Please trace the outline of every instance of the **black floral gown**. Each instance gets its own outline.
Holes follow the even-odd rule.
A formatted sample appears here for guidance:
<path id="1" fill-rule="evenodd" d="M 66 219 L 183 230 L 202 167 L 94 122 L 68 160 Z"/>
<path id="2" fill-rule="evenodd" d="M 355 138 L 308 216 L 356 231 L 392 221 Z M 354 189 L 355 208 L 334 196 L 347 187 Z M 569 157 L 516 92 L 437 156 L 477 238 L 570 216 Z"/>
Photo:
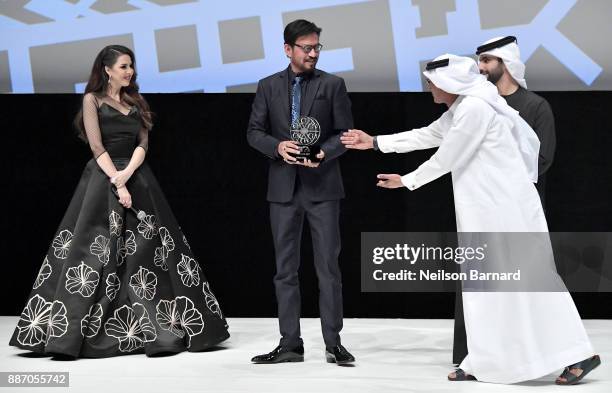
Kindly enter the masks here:
<path id="1" fill-rule="evenodd" d="M 81 357 L 105 357 L 144 352 L 149 356 L 169 352 L 202 351 L 229 338 L 228 326 L 210 286 L 148 165 L 144 162 L 134 173 L 127 184 L 135 209 L 142 210 L 140 218 L 133 212 L 122 207 L 113 193 L 108 178 L 93 158 L 86 166 L 74 195 L 41 267 L 26 305 L 10 341 L 10 345 L 36 352 Z M 138 109 L 134 106 L 129 111 L 108 97 L 97 97 L 90 94 L 83 99 L 84 123 L 90 145 L 96 157 L 108 152 L 118 170 L 126 167 L 137 144 L 147 149 L 147 131 L 142 127 Z"/>

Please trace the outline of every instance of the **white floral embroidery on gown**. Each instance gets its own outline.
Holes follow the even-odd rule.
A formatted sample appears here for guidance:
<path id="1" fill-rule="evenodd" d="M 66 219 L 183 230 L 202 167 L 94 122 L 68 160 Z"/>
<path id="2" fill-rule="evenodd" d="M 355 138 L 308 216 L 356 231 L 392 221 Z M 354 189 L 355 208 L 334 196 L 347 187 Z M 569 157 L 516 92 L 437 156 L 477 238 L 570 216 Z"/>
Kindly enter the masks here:
<path id="1" fill-rule="evenodd" d="M 50 246 L 36 277 L 31 277 L 34 283 L 9 344 L 35 352 L 67 355 L 77 357 L 106 357 L 137 353 L 152 355 L 163 352 L 200 351 L 215 346 L 229 337 L 228 327 L 216 298 L 209 289 L 208 282 L 146 161 L 136 170 L 126 185 L 132 196 L 134 208 L 145 212 L 140 218 L 120 205 L 111 190 L 108 178 L 92 158 L 86 165 L 75 194 L 57 231 L 51 239 Z M 125 168 L 136 146 L 148 149 L 148 131 L 142 127 L 138 109 L 123 107 L 108 99 L 88 94 L 83 101 L 84 122 L 90 147 L 94 155 L 109 154 L 117 169 Z"/>

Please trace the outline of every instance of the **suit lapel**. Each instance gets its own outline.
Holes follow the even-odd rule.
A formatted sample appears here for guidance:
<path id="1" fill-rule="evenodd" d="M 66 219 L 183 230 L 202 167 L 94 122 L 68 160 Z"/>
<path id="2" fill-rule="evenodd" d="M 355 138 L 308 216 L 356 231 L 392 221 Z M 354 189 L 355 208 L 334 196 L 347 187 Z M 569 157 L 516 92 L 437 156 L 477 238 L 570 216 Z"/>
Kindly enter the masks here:
<path id="1" fill-rule="evenodd" d="M 314 100 L 318 91 L 320 83 L 320 72 L 315 69 L 312 78 L 310 82 L 305 96 L 303 99 L 303 103 L 304 113 L 300 114 L 303 116 L 310 116 L 310 114 Z"/>
<path id="2" fill-rule="evenodd" d="M 285 120 L 285 124 L 290 125 L 289 101 L 288 80 L 288 73 L 287 69 L 279 73 L 278 84 L 276 90 L 279 98 L 280 96 L 280 101 L 282 108 L 283 117 Z"/>

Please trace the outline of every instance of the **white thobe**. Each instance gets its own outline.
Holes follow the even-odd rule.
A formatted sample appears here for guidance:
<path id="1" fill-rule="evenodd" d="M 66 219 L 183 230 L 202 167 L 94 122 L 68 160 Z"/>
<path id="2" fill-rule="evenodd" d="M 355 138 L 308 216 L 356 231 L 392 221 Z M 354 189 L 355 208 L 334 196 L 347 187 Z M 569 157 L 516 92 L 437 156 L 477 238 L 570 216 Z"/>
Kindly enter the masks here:
<path id="1" fill-rule="evenodd" d="M 548 232 L 547 224 L 538 194 L 528 175 L 517 145 L 511 134 L 512 122 L 506 117 L 497 113 L 489 104 L 479 98 L 460 95 L 450 108 L 437 120 L 426 127 L 396 134 L 376 137 L 381 152 L 405 153 L 415 150 L 439 147 L 436 153 L 414 171 L 402 177 L 402 183 L 411 191 L 450 172 L 452 176 L 457 227 L 458 232 Z M 512 383 L 535 379 L 592 356 L 594 351 L 569 292 L 463 292 L 463 301 L 468 350 L 468 355 L 460 366 L 466 372 L 485 382 Z"/>

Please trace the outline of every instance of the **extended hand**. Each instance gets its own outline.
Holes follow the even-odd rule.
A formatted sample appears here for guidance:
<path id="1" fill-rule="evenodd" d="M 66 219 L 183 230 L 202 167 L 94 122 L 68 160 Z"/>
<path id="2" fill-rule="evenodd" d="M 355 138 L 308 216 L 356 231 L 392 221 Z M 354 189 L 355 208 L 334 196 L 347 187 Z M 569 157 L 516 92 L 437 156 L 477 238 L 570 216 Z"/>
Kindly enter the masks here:
<path id="1" fill-rule="evenodd" d="M 379 180 L 376 185 L 383 188 L 387 188 L 391 189 L 396 188 L 403 187 L 403 183 L 401 181 L 401 176 L 397 174 L 378 174 L 377 177 Z"/>
<path id="2" fill-rule="evenodd" d="M 350 129 L 341 136 L 341 141 L 345 146 L 346 148 L 351 149 L 364 150 L 373 148 L 373 137 L 361 130 L 354 129 Z"/>

